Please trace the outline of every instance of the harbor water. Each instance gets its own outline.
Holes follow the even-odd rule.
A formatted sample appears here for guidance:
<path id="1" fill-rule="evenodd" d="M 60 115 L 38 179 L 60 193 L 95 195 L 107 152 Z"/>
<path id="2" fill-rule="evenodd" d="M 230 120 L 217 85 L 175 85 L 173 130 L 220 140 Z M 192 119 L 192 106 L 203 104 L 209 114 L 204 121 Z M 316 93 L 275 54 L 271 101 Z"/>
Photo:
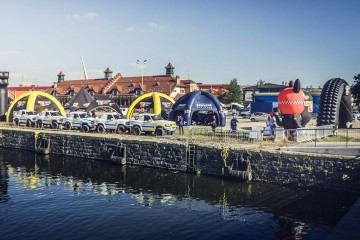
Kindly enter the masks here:
<path id="1" fill-rule="evenodd" d="M 0 240 L 15 239 L 325 239 L 355 201 L 359 198 L 360 194 L 329 190 L 295 188 L 263 183 L 245 183 L 208 176 L 133 166 L 122 166 L 110 163 L 85 159 L 52 155 L 44 156 L 25 151 L 0 149 Z"/>

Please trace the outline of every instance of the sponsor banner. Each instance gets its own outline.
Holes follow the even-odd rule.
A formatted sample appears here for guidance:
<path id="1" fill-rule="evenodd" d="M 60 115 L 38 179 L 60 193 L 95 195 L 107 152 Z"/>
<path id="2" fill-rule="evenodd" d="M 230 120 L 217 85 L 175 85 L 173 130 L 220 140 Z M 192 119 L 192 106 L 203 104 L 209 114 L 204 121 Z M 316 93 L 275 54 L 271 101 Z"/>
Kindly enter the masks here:
<path id="1" fill-rule="evenodd" d="M 186 109 L 186 105 L 188 104 L 179 104 L 177 107 L 177 109 Z"/>
<path id="2" fill-rule="evenodd" d="M 211 103 L 195 103 L 196 108 L 201 109 L 212 109 L 213 107 Z"/>
<path id="3" fill-rule="evenodd" d="M 172 104 L 171 102 L 162 102 L 162 106 L 165 108 L 170 108 Z"/>
<path id="4" fill-rule="evenodd" d="M 104 105 L 108 104 L 112 101 L 110 100 L 96 100 L 97 104 L 101 106 Z"/>
<path id="5" fill-rule="evenodd" d="M 313 101 L 304 101 L 304 105 L 308 107 L 308 112 L 313 112 Z"/>
<path id="6" fill-rule="evenodd" d="M 51 101 L 37 101 L 39 105 L 43 107 L 48 106 L 51 104 Z"/>
<path id="7" fill-rule="evenodd" d="M 16 104 L 18 108 L 23 107 L 25 105 L 26 101 L 18 101 Z"/>
<path id="8" fill-rule="evenodd" d="M 140 102 L 140 108 L 144 108 L 150 106 L 151 102 Z"/>

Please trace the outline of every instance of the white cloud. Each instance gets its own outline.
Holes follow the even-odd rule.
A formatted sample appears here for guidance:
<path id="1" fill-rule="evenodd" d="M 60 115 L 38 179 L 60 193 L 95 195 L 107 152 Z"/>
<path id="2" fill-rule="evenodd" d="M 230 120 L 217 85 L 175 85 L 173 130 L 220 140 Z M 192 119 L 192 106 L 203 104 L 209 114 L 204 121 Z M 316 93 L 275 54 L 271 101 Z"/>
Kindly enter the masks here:
<path id="1" fill-rule="evenodd" d="M 147 24 L 150 29 L 160 30 L 164 30 L 165 28 L 165 26 L 164 25 L 160 25 L 154 22 L 150 22 Z"/>
<path id="2" fill-rule="evenodd" d="M 139 30 L 143 32 L 154 31 L 161 31 L 165 29 L 166 27 L 163 25 L 158 24 L 154 22 L 151 22 L 147 23 L 145 27 L 141 28 L 136 28 L 132 26 L 125 28 L 125 31 L 129 32 L 134 31 L 139 31 Z"/>
<path id="3" fill-rule="evenodd" d="M 124 30 L 126 31 L 135 31 L 135 27 L 129 27 Z"/>
<path id="4" fill-rule="evenodd" d="M 20 54 L 18 52 L 14 51 L 0 51 L 0 55 L 15 55 Z"/>
<path id="5" fill-rule="evenodd" d="M 79 14 L 73 14 L 72 17 L 77 19 L 88 18 L 94 18 L 98 16 L 99 15 L 95 12 L 85 12 L 87 13 Z"/>

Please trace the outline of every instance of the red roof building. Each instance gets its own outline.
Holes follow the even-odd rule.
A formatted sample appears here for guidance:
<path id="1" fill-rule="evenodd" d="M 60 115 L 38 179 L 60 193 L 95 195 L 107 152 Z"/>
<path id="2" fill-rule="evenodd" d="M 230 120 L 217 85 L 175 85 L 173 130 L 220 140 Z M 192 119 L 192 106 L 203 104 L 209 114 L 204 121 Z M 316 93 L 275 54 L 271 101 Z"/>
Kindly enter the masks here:
<path id="1" fill-rule="evenodd" d="M 199 83 L 197 84 L 200 90 L 206 91 L 210 92 L 217 97 L 218 97 L 219 94 L 224 91 L 227 91 L 227 89 L 229 86 L 229 84 L 207 84 Z"/>
<path id="2" fill-rule="evenodd" d="M 63 79 L 64 73 L 60 72 L 58 75 L 58 80 L 52 87 L 51 94 L 57 98 L 63 105 L 83 87 L 86 90 L 94 97 L 106 95 L 112 97 L 119 106 L 128 107 L 131 103 L 131 102 L 144 93 L 155 92 L 166 94 L 175 99 L 177 99 L 188 92 L 198 90 L 197 84 L 191 80 L 180 80 L 180 76 L 172 74 L 174 67 L 170 62 L 166 67 L 166 75 L 140 76 L 126 77 L 119 73 L 113 77 L 111 76 L 112 72 L 110 68 L 108 68 L 104 71 L 105 75 L 104 78 L 95 79 L 69 80 Z"/>

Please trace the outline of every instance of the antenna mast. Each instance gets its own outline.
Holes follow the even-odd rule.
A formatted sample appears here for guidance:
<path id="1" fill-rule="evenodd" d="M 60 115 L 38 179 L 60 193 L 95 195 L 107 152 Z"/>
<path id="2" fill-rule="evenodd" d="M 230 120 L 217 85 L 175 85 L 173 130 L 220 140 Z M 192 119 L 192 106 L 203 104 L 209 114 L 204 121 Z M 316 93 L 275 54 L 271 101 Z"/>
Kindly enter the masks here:
<path id="1" fill-rule="evenodd" d="M 85 79 L 86 80 L 88 80 L 88 78 L 85 66 L 84 61 L 82 56 L 80 57 L 82 61 L 83 68 Z"/>

